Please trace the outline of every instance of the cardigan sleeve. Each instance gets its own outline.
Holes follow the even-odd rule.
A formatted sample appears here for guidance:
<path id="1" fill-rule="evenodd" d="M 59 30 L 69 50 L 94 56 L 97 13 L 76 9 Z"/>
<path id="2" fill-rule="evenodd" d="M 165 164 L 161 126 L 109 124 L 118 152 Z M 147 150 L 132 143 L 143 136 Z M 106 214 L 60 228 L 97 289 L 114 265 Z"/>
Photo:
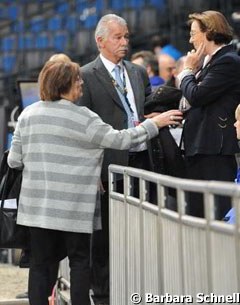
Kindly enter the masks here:
<path id="1" fill-rule="evenodd" d="M 86 126 L 86 134 L 91 142 L 97 145 L 102 148 L 107 148 L 125 150 L 138 145 L 154 137 L 158 134 L 158 129 L 155 123 L 148 119 L 146 120 L 138 126 L 134 128 L 119 130 L 113 129 L 113 127 L 108 124 L 104 123 L 99 116 L 94 113 L 86 108 L 85 110 L 88 112 L 89 118 L 88 124 Z"/>

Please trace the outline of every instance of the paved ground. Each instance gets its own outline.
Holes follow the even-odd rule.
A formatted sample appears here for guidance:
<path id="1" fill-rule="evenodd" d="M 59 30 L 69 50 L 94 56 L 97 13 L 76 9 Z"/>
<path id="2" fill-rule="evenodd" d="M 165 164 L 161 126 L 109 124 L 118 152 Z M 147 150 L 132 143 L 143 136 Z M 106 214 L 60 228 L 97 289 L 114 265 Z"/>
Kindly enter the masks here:
<path id="1" fill-rule="evenodd" d="M 23 269 L 16 266 L 11 265 L 7 264 L 0 264 L 0 301 L 3 300 L 14 299 L 17 294 L 24 292 L 27 290 L 28 269 Z"/>

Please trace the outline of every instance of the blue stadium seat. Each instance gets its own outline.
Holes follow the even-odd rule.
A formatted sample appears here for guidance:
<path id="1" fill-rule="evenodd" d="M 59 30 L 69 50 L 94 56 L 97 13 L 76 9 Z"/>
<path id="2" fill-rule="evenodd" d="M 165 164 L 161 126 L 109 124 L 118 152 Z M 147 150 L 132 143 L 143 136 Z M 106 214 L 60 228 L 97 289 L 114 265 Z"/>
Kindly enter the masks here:
<path id="1" fill-rule="evenodd" d="M 35 47 L 34 42 L 34 35 L 33 37 L 32 33 L 24 33 L 26 34 L 21 34 L 18 36 L 17 45 L 18 49 L 23 50 L 29 50 L 34 48 Z"/>
<path id="2" fill-rule="evenodd" d="M 41 32 L 45 30 L 45 21 L 44 17 L 40 16 L 37 16 L 33 18 L 30 21 L 30 31 L 35 32 L 33 33 Z"/>
<path id="3" fill-rule="evenodd" d="M 25 27 L 25 23 L 24 20 L 18 19 L 20 20 L 15 21 L 12 25 L 12 31 L 16 32 L 17 33 L 24 32 Z"/>
<path id="4" fill-rule="evenodd" d="M 71 33 L 73 33 L 79 30 L 80 23 L 79 14 L 73 13 L 68 16 L 66 16 L 64 25 L 64 29 L 68 30 Z"/>
<path id="5" fill-rule="evenodd" d="M 44 49 L 52 47 L 51 39 L 51 35 L 47 32 L 43 32 L 39 33 L 36 37 L 35 43 L 35 47 L 39 49 Z"/>
<path id="6" fill-rule="evenodd" d="M 96 26 L 96 25 L 98 21 L 98 16 L 96 14 L 92 14 L 88 16 L 87 17 L 84 22 L 84 26 L 86 29 L 90 29 Z"/>
<path id="7" fill-rule="evenodd" d="M 16 4 L 12 4 L 8 6 L 7 9 L 7 17 L 12 20 L 17 20 L 17 19 L 19 15 L 19 9 L 20 7 Z"/>
<path id="8" fill-rule="evenodd" d="M 56 51 L 59 51 L 64 52 L 68 47 L 68 35 L 67 31 L 61 31 L 54 33 L 53 42 L 53 46 Z"/>
<path id="9" fill-rule="evenodd" d="M 88 8 L 87 1 L 80 0 L 76 0 L 76 12 L 80 14 L 81 13 L 82 13 L 84 9 Z"/>
<path id="10" fill-rule="evenodd" d="M 65 2 L 61 2 L 63 3 L 57 3 L 55 7 L 55 10 L 57 14 L 61 14 L 64 15 L 69 14 L 70 8 L 70 7 L 69 3 Z"/>
<path id="11" fill-rule="evenodd" d="M 11 73 L 13 72 L 15 67 L 16 67 L 16 55 L 14 54 L 6 54 L 2 56 L 2 61 L 3 59 L 2 65 L 3 63 L 3 69 L 5 73 Z"/>
<path id="12" fill-rule="evenodd" d="M 25 33 L 23 37 L 24 49 L 30 50 L 28 49 L 33 49 L 35 45 L 35 35 L 34 37 L 32 33 Z"/>
<path id="13" fill-rule="evenodd" d="M 104 6 L 104 1 L 102 0 L 96 0 L 95 5 L 96 9 L 96 13 L 99 14 L 101 14 L 102 10 L 103 12 Z"/>
<path id="14" fill-rule="evenodd" d="M 115 10 L 121 10 L 125 7 L 124 2 L 123 0 L 122 1 L 120 0 L 121 1 L 117 0 L 112 0 L 110 5 L 110 9 L 111 8 Z"/>
<path id="15" fill-rule="evenodd" d="M 63 24 L 62 20 L 63 20 L 62 16 L 58 14 L 58 15 L 53 16 L 48 19 L 48 30 L 53 31 L 57 31 L 62 29 Z"/>
<path id="16" fill-rule="evenodd" d="M 20 35 L 18 38 L 18 49 L 20 50 L 24 50 L 25 48 L 25 41 L 24 37 L 25 39 L 24 35 Z"/>
<path id="17" fill-rule="evenodd" d="M 16 49 L 16 36 L 12 34 L 13 35 L 3 37 L 2 40 L 1 50 L 4 51 L 10 51 Z"/>

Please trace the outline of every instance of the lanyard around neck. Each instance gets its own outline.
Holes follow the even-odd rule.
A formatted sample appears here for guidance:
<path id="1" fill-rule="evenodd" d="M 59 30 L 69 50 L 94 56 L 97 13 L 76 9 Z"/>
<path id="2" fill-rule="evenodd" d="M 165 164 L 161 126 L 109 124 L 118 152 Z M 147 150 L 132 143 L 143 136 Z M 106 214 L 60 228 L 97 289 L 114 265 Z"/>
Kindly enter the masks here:
<path id="1" fill-rule="evenodd" d="M 124 97 L 126 97 L 128 92 L 126 85 L 126 82 L 124 70 L 123 71 L 123 77 L 122 84 L 123 82 L 123 87 L 120 86 L 117 82 L 112 76 L 111 74 L 111 78 L 114 86 L 120 91 L 123 96 L 124 94 Z"/>
<path id="2" fill-rule="evenodd" d="M 123 82 L 123 87 L 121 87 L 113 77 L 110 72 L 109 75 L 115 88 L 123 95 L 130 110 L 133 115 L 134 111 L 133 111 L 129 101 L 127 97 L 128 90 L 127 89 L 126 84 L 126 80 L 124 68 L 123 69 L 123 77 L 122 84 Z"/>

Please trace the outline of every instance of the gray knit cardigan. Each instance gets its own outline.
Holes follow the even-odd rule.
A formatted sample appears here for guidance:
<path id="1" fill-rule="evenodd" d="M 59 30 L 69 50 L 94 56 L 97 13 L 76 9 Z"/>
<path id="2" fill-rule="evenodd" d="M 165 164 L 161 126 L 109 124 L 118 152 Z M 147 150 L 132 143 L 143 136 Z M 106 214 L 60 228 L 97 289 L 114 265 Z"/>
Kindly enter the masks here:
<path id="1" fill-rule="evenodd" d="M 11 168 L 23 168 L 23 178 L 20 196 L 17 222 L 22 225 L 59 230 L 73 232 L 92 233 L 94 226 L 94 217 L 101 215 L 96 209 L 96 203 L 103 156 L 104 148 L 108 148 L 124 150 L 137 145 L 157 135 L 159 130 L 151 120 L 145 120 L 139 127 L 118 131 L 102 121 L 99 116 L 85 107 L 80 107 L 64 99 L 54 102 L 39 101 L 26 108 L 19 117 L 13 138 L 8 159 L 8 163 Z"/>

